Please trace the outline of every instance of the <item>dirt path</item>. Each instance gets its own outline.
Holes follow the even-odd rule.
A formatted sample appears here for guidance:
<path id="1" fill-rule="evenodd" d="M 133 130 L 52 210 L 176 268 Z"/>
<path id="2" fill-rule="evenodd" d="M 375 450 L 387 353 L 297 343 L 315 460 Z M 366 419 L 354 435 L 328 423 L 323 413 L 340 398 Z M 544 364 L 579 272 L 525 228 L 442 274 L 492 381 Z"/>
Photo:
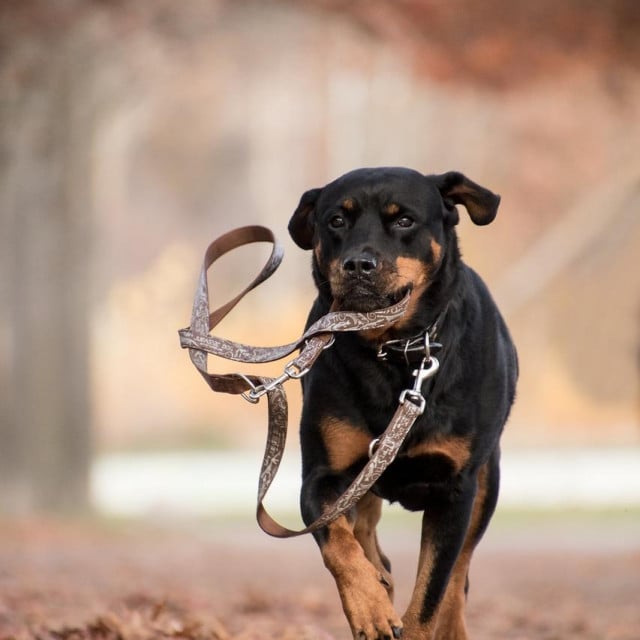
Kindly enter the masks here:
<path id="1" fill-rule="evenodd" d="M 0 639 L 80 640 L 88 638 L 105 640 L 167 638 L 198 640 L 347 640 L 349 635 L 331 579 L 323 567 L 312 538 L 286 541 L 268 539 L 251 524 L 219 527 L 194 525 L 170 529 L 148 525 L 108 527 L 101 524 L 0 523 Z M 474 640 L 638 640 L 640 636 L 640 541 L 636 525 L 610 530 L 604 522 L 594 527 L 541 525 L 497 529 L 476 554 L 472 568 L 468 626 Z M 399 608 L 406 604 L 414 573 L 418 534 L 402 526 L 383 533 L 383 546 L 394 563 Z"/>

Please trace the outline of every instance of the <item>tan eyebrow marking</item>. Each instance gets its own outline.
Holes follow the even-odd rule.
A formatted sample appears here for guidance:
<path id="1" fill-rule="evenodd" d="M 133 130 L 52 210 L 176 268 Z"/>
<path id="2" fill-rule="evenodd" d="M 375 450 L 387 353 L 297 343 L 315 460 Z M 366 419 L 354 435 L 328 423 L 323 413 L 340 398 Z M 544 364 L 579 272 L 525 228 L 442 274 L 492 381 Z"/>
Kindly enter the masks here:
<path id="1" fill-rule="evenodd" d="M 355 209 L 355 204 L 356 206 L 355 200 L 352 198 L 345 198 L 341 204 L 341 207 L 347 211 L 351 211 Z"/>
<path id="2" fill-rule="evenodd" d="M 398 214 L 400 211 L 400 206 L 396 203 L 390 203 L 390 204 L 386 206 L 383 210 L 383 214 L 384 213 L 391 216 Z"/>

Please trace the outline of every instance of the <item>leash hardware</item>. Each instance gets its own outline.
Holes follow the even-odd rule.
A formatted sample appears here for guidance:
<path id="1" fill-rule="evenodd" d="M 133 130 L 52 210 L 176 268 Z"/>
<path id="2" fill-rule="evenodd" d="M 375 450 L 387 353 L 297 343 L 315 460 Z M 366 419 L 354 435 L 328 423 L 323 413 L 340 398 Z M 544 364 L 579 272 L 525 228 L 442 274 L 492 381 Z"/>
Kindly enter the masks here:
<path id="1" fill-rule="evenodd" d="M 291 361 L 285 366 L 283 376 L 277 379 L 279 380 L 285 375 L 287 380 L 289 378 L 294 379 L 299 379 L 303 377 L 310 371 L 310 366 L 302 369 L 293 361 Z M 285 381 L 283 379 L 280 383 Z"/>
<path id="2" fill-rule="evenodd" d="M 241 373 L 236 374 L 245 381 L 249 385 L 251 389 L 240 394 L 242 398 L 249 402 L 256 405 L 259 401 L 260 395 L 256 396 L 253 395 L 263 386 L 261 385 L 258 387 L 253 383 L 249 377 Z"/>
<path id="3" fill-rule="evenodd" d="M 401 394 L 399 398 L 399 403 L 404 404 L 407 399 L 414 404 L 417 405 L 420 416 L 424 411 L 426 401 L 424 397 L 419 391 L 415 391 L 411 389 L 405 389 Z"/>
<path id="4" fill-rule="evenodd" d="M 309 372 L 310 368 L 308 367 L 301 369 L 294 361 L 290 361 L 285 367 L 283 373 L 278 377 L 271 380 L 270 382 L 256 386 L 247 377 L 242 374 L 238 374 L 251 386 L 250 390 L 241 394 L 242 397 L 253 404 L 259 403 L 260 398 L 276 387 L 281 385 L 290 379 L 300 379 Z"/>
<path id="5" fill-rule="evenodd" d="M 388 361 L 393 352 L 403 358 L 406 364 L 410 366 L 410 355 L 421 355 L 423 359 L 430 360 L 432 350 L 437 350 L 442 348 L 442 344 L 431 340 L 435 335 L 435 330 L 431 328 L 419 335 L 408 339 L 394 339 L 386 341 L 379 346 L 377 353 L 377 359 L 381 361 Z"/>
<path id="6" fill-rule="evenodd" d="M 260 400 L 260 398 L 278 386 L 289 380 L 292 376 L 286 371 L 278 377 L 273 379 L 268 383 L 255 386 L 249 391 L 241 395 L 254 404 Z"/>
<path id="7" fill-rule="evenodd" d="M 422 387 L 424 380 L 435 375 L 439 368 L 439 363 L 438 359 L 434 357 L 430 357 L 428 361 L 425 357 L 422 361 L 419 369 L 412 371 L 415 378 L 413 389 L 405 389 L 401 394 L 399 398 L 400 404 L 404 404 L 407 399 L 418 406 L 420 415 L 424 412 L 426 401 L 422 393 Z"/>
<path id="8" fill-rule="evenodd" d="M 368 449 L 368 456 L 370 460 L 375 454 L 379 446 L 380 438 L 374 438 L 370 443 Z"/>
<path id="9" fill-rule="evenodd" d="M 333 346 L 333 345 L 335 342 L 335 334 L 332 334 L 329 341 L 326 345 L 323 346 L 323 350 L 326 350 Z"/>

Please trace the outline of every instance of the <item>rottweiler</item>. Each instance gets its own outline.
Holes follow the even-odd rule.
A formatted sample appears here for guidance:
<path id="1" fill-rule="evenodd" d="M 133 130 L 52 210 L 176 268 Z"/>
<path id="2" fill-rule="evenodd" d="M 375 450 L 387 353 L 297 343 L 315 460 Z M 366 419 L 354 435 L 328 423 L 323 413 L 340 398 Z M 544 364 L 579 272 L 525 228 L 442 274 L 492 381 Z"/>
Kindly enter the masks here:
<path id="1" fill-rule="evenodd" d="M 304 521 L 309 524 L 339 497 L 364 466 L 376 441 L 392 418 L 402 390 L 413 387 L 415 371 L 422 359 L 438 356 L 439 372 L 424 382 L 425 410 L 413 426 L 396 458 L 365 497 L 349 512 L 314 534 L 326 566 L 333 575 L 354 639 L 467 639 L 463 610 L 469 585 L 468 574 L 472 552 L 488 526 L 498 500 L 500 437 L 514 400 L 518 370 L 516 351 L 502 316 L 480 276 L 462 261 L 456 231 L 459 215 L 456 205 L 464 206 L 475 225 L 486 225 L 495 218 L 500 197 L 456 171 L 431 176 L 402 167 L 356 169 L 321 188 L 305 191 L 288 225 L 295 244 L 312 252 L 312 271 L 318 295 L 309 314 L 308 325 L 331 310 L 372 311 L 411 296 L 405 315 L 383 330 L 336 334 L 333 348 L 325 351 L 304 380 L 301 425 L 302 471 L 301 510 Z M 404 617 L 399 617 L 392 604 L 393 588 L 390 563 L 379 546 L 376 530 L 383 500 L 399 503 L 409 510 L 423 512 L 420 554 L 414 591 Z"/>

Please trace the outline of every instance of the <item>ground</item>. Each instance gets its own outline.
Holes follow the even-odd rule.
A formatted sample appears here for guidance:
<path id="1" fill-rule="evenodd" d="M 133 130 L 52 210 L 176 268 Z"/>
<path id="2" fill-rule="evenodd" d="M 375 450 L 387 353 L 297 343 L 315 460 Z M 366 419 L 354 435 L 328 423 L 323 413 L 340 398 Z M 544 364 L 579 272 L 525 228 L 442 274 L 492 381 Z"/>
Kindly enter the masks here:
<path id="1" fill-rule="evenodd" d="M 350 637 L 334 587 L 311 538 L 278 541 L 267 537 L 252 523 L 154 523 L 54 522 L 47 520 L 0 523 L 0 640 L 141 640 L 156 638 L 195 640 L 346 640 Z M 546 517 L 499 518 L 477 552 L 472 567 L 468 615 L 469 630 L 473 640 L 638 640 L 640 636 L 640 528 L 637 514 L 554 519 Z M 393 561 L 399 607 L 407 603 L 414 573 L 418 539 L 415 521 L 401 521 L 382 531 L 382 545 Z"/>

